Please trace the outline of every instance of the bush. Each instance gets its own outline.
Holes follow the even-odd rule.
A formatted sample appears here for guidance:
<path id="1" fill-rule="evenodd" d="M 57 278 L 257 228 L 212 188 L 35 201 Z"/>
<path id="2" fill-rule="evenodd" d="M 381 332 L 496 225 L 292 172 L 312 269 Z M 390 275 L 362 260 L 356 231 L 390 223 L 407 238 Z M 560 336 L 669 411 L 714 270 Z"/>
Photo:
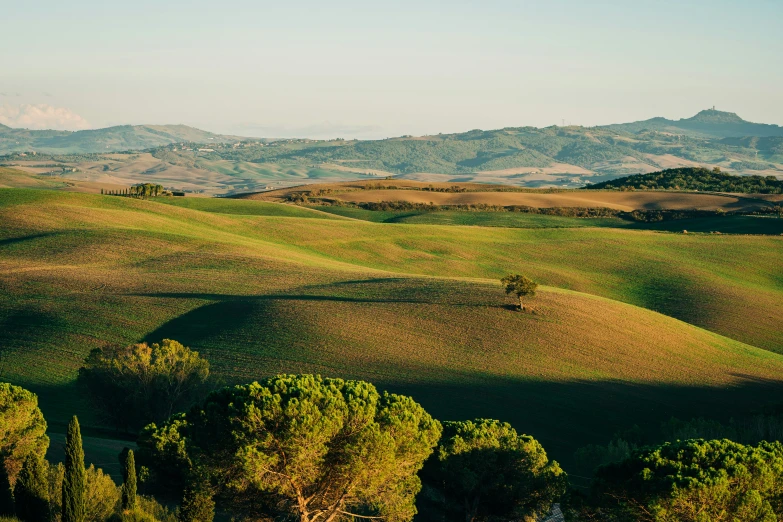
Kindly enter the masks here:
<path id="1" fill-rule="evenodd" d="M 164 339 L 160 344 L 143 343 L 121 348 L 94 349 L 86 359 L 84 365 L 79 372 L 79 380 L 86 386 L 95 402 L 100 406 L 108 418 L 118 427 L 126 430 L 137 429 L 151 422 L 161 422 L 179 409 L 189 405 L 209 375 L 209 364 L 194 351 L 173 340 Z"/>
<path id="2" fill-rule="evenodd" d="M 111 477 L 103 472 L 102 470 L 91 465 L 86 471 L 85 478 L 85 508 L 86 522 L 104 522 L 117 510 L 121 496 L 120 488 L 116 485 Z"/>

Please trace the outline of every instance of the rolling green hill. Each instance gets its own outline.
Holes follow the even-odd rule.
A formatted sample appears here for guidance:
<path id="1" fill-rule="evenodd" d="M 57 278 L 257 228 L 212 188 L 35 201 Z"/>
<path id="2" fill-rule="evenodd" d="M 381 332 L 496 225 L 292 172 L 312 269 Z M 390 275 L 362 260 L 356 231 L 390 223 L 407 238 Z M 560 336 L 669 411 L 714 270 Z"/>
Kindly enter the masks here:
<path id="1" fill-rule="evenodd" d="M 312 372 L 368 379 L 387 389 L 411 393 L 439 418 L 498 417 L 541 439 L 555 457 L 567 459 L 573 449 L 590 441 L 601 442 L 628 424 L 654 425 L 672 415 L 730 417 L 782 392 L 783 356 L 773 352 L 783 346 L 779 325 L 783 288 L 779 270 L 783 239 L 771 237 L 688 236 L 603 228 L 527 229 L 372 223 L 272 203 L 222 200 L 166 205 L 158 202 L 39 190 L 1 189 L 0 200 L 0 377 L 38 392 L 46 418 L 58 422 L 78 411 L 88 425 L 98 423 L 73 383 L 79 362 L 95 346 L 171 337 L 205 353 L 222 382 L 244 381 L 279 372 Z M 509 271 L 524 271 L 545 285 L 532 304 L 535 314 L 513 312 L 496 279 Z"/>

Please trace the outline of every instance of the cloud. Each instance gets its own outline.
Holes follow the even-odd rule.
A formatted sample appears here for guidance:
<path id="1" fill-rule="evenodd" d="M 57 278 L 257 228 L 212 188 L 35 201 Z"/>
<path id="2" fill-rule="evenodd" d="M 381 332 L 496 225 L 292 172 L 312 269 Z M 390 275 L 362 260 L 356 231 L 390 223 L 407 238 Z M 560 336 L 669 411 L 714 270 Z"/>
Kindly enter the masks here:
<path id="1" fill-rule="evenodd" d="M 0 124 L 16 128 L 70 130 L 77 130 L 90 128 L 90 124 L 83 118 L 69 109 L 56 107 L 46 104 L 23 104 L 15 106 L 7 105 L 0 106 Z"/>

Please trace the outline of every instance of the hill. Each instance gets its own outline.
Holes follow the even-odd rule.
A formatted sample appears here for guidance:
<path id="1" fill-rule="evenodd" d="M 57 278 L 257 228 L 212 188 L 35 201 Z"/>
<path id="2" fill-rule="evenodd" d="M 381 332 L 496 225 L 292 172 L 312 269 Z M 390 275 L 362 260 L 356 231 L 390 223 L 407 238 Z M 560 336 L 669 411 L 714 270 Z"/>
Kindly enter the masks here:
<path id="1" fill-rule="evenodd" d="M 701 191 L 754 194 L 783 194 L 783 181 L 773 176 L 738 176 L 701 168 L 682 168 L 678 169 L 668 169 L 660 172 L 645 174 L 639 174 L 598 183 L 587 187 L 589 189 L 678 190 Z"/>
<path id="2" fill-rule="evenodd" d="M 4 126 L 0 127 L 0 155 L 16 152 L 29 152 L 67 154 L 77 154 L 149 149 L 181 142 L 210 143 L 233 143 L 247 138 L 219 135 L 182 125 L 123 125 L 94 130 L 66 131 L 15 129 Z"/>
<path id="3" fill-rule="evenodd" d="M 607 209 L 630 212 L 636 210 L 716 210 L 746 212 L 755 212 L 775 204 L 760 197 L 743 197 L 727 194 L 644 192 L 620 192 L 608 191 L 511 189 L 500 186 L 473 184 L 430 184 L 418 182 L 393 180 L 392 181 L 329 183 L 308 185 L 236 196 L 241 199 L 252 199 L 275 202 L 302 201 L 312 204 L 343 204 L 356 205 L 390 203 L 404 203 L 419 205 L 474 207 L 478 210 L 486 206 L 493 207 L 547 209 L 558 208 L 569 209 Z M 674 179 L 701 174 L 700 170 L 687 169 L 667 174 L 644 175 L 644 179 Z M 744 188 L 754 188 L 753 179 L 729 175 L 729 179 L 738 184 L 745 181 Z M 764 186 L 768 192 L 775 194 L 779 183 L 783 187 L 783 181 L 769 181 Z M 614 185 L 599 184 L 604 188 L 615 188 Z M 636 176 L 622 179 L 637 180 Z"/>
<path id="4" fill-rule="evenodd" d="M 186 208 L 149 201 L 37 190 L 1 189 L 0 194 L 0 296 L 0 376 L 39 392 L 45 415 L 57 423 L 77 411 L 90 424 L 100 422 L 85 407 L 73 380 L 81 359 L 96 345 L 176 338 L 205 353 L 224 382 L 243 381 L 275 373 L 308 371 L 369 379 L 383 388 L 411 393 L 439 418 L 498 417 L 541 439 L 556 457 L 567 459 L 574 447 L 605 440 L 616 430 L 632 424 L 654 425 L 672 415 L 730 417 L 781 391 L 782 356 L 772 352 L 783 345 L 779 326 L 783 289 L 779 274 L 783 240 L 767 237 L 688 236 L 593 228 L 531 230 L 451 226 L 378 224 L 346 219 L 299 207 L 252 201 L 195 200 Z M 533 304 L 537 314 L 514 313 L 495 279 L 519 268 L 546 285 Z"/>
<path id="5" fill-rule="evenodd" d="M 654 172 L 670 168 L 716 166 L 729 173 L 783 177 L 783 137 L 767 129 L 780 127 L 746 122 L 734 114 L 706 110 L 696 116 L 677 122 L 682 128 L 668 125 L 630 124 L 602 127 L 519 127 L 417 137 L 402 137 L 371 141 L 290 139 L 286 140 L 255 140 L 216 135 L 183 126 L 129 126 L 81 132 L 0 130 L 0 163 L 34 172 L 55 163 L 78 171 L 67 176 L 83 181 L 131 184 L 153 180 L 170 188 L 224 195 L 305 183 L 386 177 L 431 182 L 476 182 L 538 187 L 559 187 L 574 188 L 626 175 Z M 742 135 L 727 131 L 713 135 L 692 131 L 704 127 L 740 129 Z M 115 150 L 145 149 L 144 153 L 107 154 Z M 36 157 L 21 152 L 36 149 Z"/>
<path id="6" fill-rule="evenodd" d="M 709 109 L 701 111 L 693 117 L 674 120 L 658 117 L 647 120 L 630 123 L 609 125 L 604 127 L 612 130 L 628 132 L 635 134 L 646 131 L 652 131 L 684 134 L 696 137 L 724 138 L 753 136 L 758 137 L 783 137 L 783 127 L 776 125 L 754 123 L 746 121 L 734 113 Z"/>

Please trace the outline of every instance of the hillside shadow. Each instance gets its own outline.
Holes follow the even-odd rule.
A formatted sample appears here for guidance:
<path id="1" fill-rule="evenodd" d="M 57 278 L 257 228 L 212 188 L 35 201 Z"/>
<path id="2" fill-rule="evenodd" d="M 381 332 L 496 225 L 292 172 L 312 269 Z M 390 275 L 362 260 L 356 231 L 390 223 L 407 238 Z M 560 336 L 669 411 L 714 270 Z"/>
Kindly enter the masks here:
<path id="1" fill-rule="evenodd" d="M 0 248 L 2 247 L 16 244 L 53 236 L 57 236 L 57 233 L 51 232 L 45 233 L 31 234 L 29 235 L 16 237 L 3 239 L 0 239 Z"/>
<path id="2" fill-rule="evenodd" d="M 712 317 L 712 313 L 707 305 L 709 296 L 698 283 L 679 274 L 670 271 L 663 266 L 661 271 L 657 272 L 652 270 L 635 272 L 627 277 L 627 281 L 633 281 L 633 297 L 629 302 L 635 305 L 696 325 L 708 324 Z"/>
<path id="3" fill-rule="evenodd" d="M 638 424 L 651 439 L 660 436 L 660 424 L 674 417 L 686 420 L 701 417 L 727 422 L 731 419 L 748 416 L 768 404 L 783 401 L 783 381 L 766 379 L 737 374 L 738 383 L 730 386 L 686 386 L 682 385 L 580 380 L 558 382 L 451 373 L 452 382 L 428 382 L 426 374 L 412 375 L 419 382 L 403 382 L 357 371 L 330 372 L 324 376 L 369 380 L 379 389 L 411 396 L 439 421 L 491 418 L 508 422 L 521 433 L 532 435 L 542 443 L 550 457 L 559 461 L 567 471 L 574 466 L 573 452 L 587 444 L 606 444 L 614 434 Z M 88 402 L 76 386 L 39 386 L 16 382 L 39 394 L 41 407 L 54 432 L 61 432 L 70 416 L 77 412 L 70 408 L 87 406 Z M 119 438 L 103 428 L 85 421 L 84 432 L 98 438 Z M 258 375 L 252 379 L 226 380 L 227 385 L 263 379 L 272 375 L 259 368 Z M 301 373 L 296 362 L 289 362 L 281 371 L 289 373 Z"/>

